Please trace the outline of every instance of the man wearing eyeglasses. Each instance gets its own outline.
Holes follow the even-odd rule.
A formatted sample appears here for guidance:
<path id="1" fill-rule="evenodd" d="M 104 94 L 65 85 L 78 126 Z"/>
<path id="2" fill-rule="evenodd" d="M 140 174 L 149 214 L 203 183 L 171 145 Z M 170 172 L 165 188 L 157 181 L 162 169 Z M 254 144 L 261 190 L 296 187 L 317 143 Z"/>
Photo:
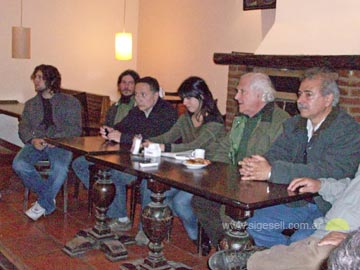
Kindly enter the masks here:
<path id="1" fill-rule="evenodd" d="M 321 68 L 307 70 L 299 88 L 299 96 L 297 102 L 300 115 L 295 116 L 284 123 L 284 131 L 277 139 L 263 156 L 257 155 L 247 157 L 239 162 L 242 180 L 254 180 L 267 181 L 275 183 L 289 184 L 295 178 L 303 177 L 320 178 L 332 177 L 338 179 L 348 177 L 353 178 L 360 160 L 360 126 L 352 117 L 338 108 L 339 96 L 339 90 L 335 80 L 334 74 L 327 69 Z M 330 208 L 330 204 L 323 200 L 321 196 L 316 196 L 313 200 L 296 202 L 286 205 L 279 205 L 256 210 L 253 217 L 248 220 L 248 232 L 254 238 L 256 245 L 268 247 L 279 244 L 288 245 L 292 242 L 306 238 L 313 233 L 314 229 L 311 225 L 314 219 L 324 215 Z M 282 234 L 283 229 L 299 227 L 297 231 L 289 237 Z M 274 224 L 283 224 L 278 227 Z"/>
<path id="2" fill-rule="evenodd" d="M 169 130 L 175 123 L 177 119 L 177 111 L 166 101 L 160 98 L 160 87 L 158 82 L 155 78 L 149 77 L 144 77 L 137 80 L 135 87 L 135 98 L 136 106 L 132 108 L 124 118 L 113 126 L 105 125 L 100 128 L 100 134 L 106 140 L 124 144 L 131 144 L 135 135 L 141 134 L 143 139 L 157 136 L 162 134 Z M 126 204 L 126 185 L 135 180 L 135 176 L 115 170 L 110 170 L 111 178 L 116 187 L 116 195 L 106 214 L 111 220 L 107 223 L 113 231 L 127 231 L 131 229 L 131 223 L 127 215 Z M 89 162 L 83 159 L 72 166 L 77 175 L 83 175 L 83 177 L 79 177 L 88 188 L 89 184 Z"/>

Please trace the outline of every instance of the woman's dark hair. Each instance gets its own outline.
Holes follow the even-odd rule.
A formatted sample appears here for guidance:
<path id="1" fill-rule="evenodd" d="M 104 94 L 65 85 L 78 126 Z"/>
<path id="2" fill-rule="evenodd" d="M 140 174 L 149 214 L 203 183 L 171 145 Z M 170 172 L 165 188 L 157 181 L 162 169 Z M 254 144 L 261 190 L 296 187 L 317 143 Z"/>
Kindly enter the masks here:
<path id="1" fill-rule="evenodd" d="M 155 78 L 148 76 L 149 77 L 144 77 L 139 79 L 136 83 L 145 83 L 149 85 L 150 86 L 150 90 L 153 92 L 158 92 L 160 91 L 160 87 L 158 82 Z"/>
<path id="2" fill-rule="evenodd" d="M 136 71 L 128 69 L 128 70 L 123 71 L 119 76 L 118 78 L 117 85 L 121 83 L 123 77 L 128 75 L 132 77 L 135 83 L 136 85 L 136 83 L 140 78 L 139 74 Z"/>
<path id="3" fill-rule="evenodd" d="M 212 93 L 211 93 L 207 84 L 201 77 L 191 76 L 182 82 L 182 83 L 178 89 L 177 93 L 181 99 L 193 97 L 199 100 L 201 106 L 200 113 L 204 119 L 204 123 L 212 121 L 223 123 L 223 118 L 217 106 L 217 101 L 213 99 Z"/>
<path id="4" fill-rule="evenodd" d="M 31 79 L 33 80 L 35 79 L 35 75 L 38 71 L 42 71 L 43 79 L 45 82 L 46 87 L 55 93 L 56 93 L 60 92 L 61 82 L 61 75 L 56 67 L 49 65 L 48 65 L 43 64 L 36 67 L 35 68 L 31 76 Z"/>

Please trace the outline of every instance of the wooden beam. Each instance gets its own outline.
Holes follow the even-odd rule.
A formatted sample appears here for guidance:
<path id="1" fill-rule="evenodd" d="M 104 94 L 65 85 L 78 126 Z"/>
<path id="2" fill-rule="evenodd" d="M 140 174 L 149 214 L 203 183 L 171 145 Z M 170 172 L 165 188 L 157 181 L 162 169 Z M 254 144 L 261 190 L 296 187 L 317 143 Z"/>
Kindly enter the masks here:
<path id="1" fill-rule="evenodd" d="M 214 53 L 213 59 L 216 64 L 223 65 L 242 65 L 258 67 L 263 67 L 285 69 L 305 69 L 313 67 L 326 66 L 333 69 L 341 69 L 360 70 L 360 55 L 258 55 L 247 53 L 231 52 L 233 53 Z"/>

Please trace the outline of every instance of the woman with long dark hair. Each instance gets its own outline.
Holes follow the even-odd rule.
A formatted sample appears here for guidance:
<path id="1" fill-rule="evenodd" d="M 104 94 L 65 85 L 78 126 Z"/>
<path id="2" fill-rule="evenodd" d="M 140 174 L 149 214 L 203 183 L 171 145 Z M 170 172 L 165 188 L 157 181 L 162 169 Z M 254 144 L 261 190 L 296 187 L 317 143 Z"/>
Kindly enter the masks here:
<path id="1" fill-rule="evenodd" d="M 187 110 L 183 115 L 181 115 L 175 125 L 167 132 L 159 136 L 151 138 L 142 145 L 147 146 L 151 143 L 159 143 L 162 151 L 169 152 L 178 152 L 200 148 L 205 149 L 206 157 L 210 158 L 212 155 L 210 148 L 207 147 L 218 138 L 223 136 L 225 133 L 223 118 L 211 93 L 205 81 L 201 78 L 193 76 L 185 80 L 180 86 L 178 90 L 178 94 L 181 98 Z M 197 219 L 192 210 L 191 201 L 193 194 L 173 188 L 165 193 L 172 209 L 175 213 L 182 221 L 185 228 L 191 240 L 197 240 Z M 145 186 L 147 181 L 143 181 L 143 206 L 150 202 L 150 191 Z M 141 232 L 143 240 L 146 236 L 140 230 L 137 238 L 139 239 Z M 180 144 L 175 142 L 181 141 Z"/>

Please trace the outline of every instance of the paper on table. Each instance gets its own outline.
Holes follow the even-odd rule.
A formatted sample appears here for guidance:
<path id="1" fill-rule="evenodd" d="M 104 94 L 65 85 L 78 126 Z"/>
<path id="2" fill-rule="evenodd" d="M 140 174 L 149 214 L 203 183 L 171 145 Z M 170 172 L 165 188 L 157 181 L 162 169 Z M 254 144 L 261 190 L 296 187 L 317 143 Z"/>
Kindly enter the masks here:
<path id="1" fill-rule="evenodd" d="M 161 156 L 173 158 L 180 160 L 185 160 L 190 159 L 191 155 L 193 151 L 194 150 L 187 150 L 189 151 L 177 152 L 163 152 L 162 151 Z"/>
<path id="2" fill-rule="evenodd" d="M 160 164 L 157 162 L 153 162 L 149 163 L 139 163 L 139 164 L 141 168 L 152 167 L 157 166 Z"/>

